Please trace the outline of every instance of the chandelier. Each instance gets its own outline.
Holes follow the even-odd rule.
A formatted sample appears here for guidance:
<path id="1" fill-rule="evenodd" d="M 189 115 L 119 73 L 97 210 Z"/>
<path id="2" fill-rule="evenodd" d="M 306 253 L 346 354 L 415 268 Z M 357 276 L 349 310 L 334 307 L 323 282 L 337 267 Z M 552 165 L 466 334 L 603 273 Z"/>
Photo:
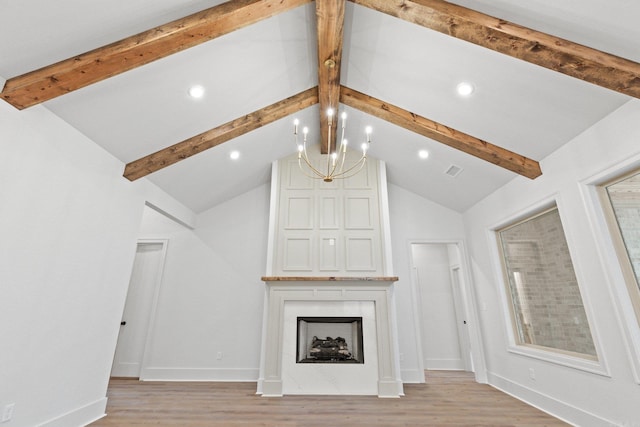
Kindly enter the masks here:
<path id="1" fill-rule="evenodd" d="M 303 140 L 301 144 L 298 140 L 298 133 L 299 119 L 294 119 L 294 135 L 295 141 L 298 151 L 298 164 L 303 174 L 312 179 L 321 179 L 326 182 L 331 182 L 335 179 L 345 179 L 353 176 L 363 169 L 366 163 L 367 157 L 367 153 L 371 140 L 371 127 L 366 127 L 365 131 L 366 137 L 365 141 L 361 145 L 362 155 L 358 160 L 345 166 L 347 155 L 347 149 L 348 141 L 344 138 L 347 114 L 344 111 L 341 116 L 341 130 L 340 143 L 335 151 L 330 152 L 334 122 L 334 110 L 330 107 L 327 111 L 328 123 L 328 135 L 326 160 L 322 160 L 319 165 L 314 163 L 309 157 L 307 153 L 307 143 L 308 127 L 304 127 L 302 131 L 303 135 Z"/>

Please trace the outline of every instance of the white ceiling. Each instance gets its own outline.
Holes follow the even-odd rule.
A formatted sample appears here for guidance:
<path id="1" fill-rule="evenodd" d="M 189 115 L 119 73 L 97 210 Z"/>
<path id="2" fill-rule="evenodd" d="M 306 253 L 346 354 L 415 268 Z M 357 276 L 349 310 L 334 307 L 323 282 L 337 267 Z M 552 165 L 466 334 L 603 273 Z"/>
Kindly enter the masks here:
<path id="1" fill-rule="evenodd" d="M 494 144 L 539 161 L 631 98 L 494 52 L 347 2 L 341 80 L 342 84 Z M 132 161 L 317 85 L 315 5 L 311 3 L 190 49 L 50 101 L 45 106 L 125 163 Z M 107 0 L 1 0 L 0 5 L 0 76 L 7 79 L 224 2 L 199 0 L 131 0 L 115 3 Z M 357 111 L 349 108 L 348 133 L 357 133 L 368 123 L 375 129 L 370 154 L 386 162 L 390 182 L 461 212 L 518 175 Z M 147 177 L 195 212 L 201 212 L 269 180 L 271 162 L 294 152 L 291 116 L 154 173 Z M 640 62 L 640 2 L 633 0 L 529 0 L 455 0 L 457 4 Z M 477 90 L 469 99 L 455 95 L 455 86 L 462 80 L 473 82 Z M 295 115 L 317 132 L 317 105 Z M 192 84 L 201 84 L 207 89 L 204 99 L 192 100 L 186 93 Z M 452 163 L 464 169 L 455 179 L 443 174 Z M 419 160 L 416 151 L 425 148 L 431 153 L 427 160 Z M 239 161 L 231 161 L 228 155 L 233 149 L 242 152 Z"/>

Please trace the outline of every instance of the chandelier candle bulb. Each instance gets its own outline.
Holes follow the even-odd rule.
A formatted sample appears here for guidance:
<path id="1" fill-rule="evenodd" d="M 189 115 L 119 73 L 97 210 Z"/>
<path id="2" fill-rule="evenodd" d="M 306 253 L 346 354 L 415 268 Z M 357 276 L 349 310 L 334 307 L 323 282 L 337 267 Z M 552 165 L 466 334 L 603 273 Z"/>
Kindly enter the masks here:
<path id="1" fill-rule="evenodd" d="M 331 182 L 335 179 L 345 179 L 355 175 L 363 169 L 366 163 L 366 156 L 368 144 L 371 140 L 371 127 L 366 127 L 365 131 L 367 135 L 367 142 L 362 144 L 362 154 L 359 159 L 352 164 L 345 167 L 346 159 L 348 152 L 347 150 L 348 142 L 345 138 L 346 120 L 347 114 L 343 112 L 339 115 L 342 119 L 340 141 L 340 146 L 333 147 L 330 154 L 322 161 L 326 163 L 324 172 L 317 168 L 309 157 L 307 151 L 307 142 L 308 128 L 303 126 L 303 143 L 298 143 L 298 133 L 299 119 L 294 119 L 294 136 L 295 142 L 298 152 L 298 164 L 301 171 L 305 176 L 314 179 L 321 179 L 326 182 Z M 328 134 L 328 140 L 331 141 L 333 126 L 333 117 L 336 111 L 332 108 L 327 108 Z"/>

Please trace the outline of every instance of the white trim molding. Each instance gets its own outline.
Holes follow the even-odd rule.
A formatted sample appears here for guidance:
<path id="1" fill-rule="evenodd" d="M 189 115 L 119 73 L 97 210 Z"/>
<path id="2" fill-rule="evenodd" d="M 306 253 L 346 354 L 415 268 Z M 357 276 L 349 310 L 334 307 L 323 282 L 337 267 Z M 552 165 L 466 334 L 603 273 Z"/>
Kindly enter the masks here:
<path id="1" fill-rule="evenodd" d="M 407 242 L 408 248 L 408 253 L 411 254 L 411 245 L 416 244 L 433 244 L 456 245 L 460 256 L 459 265 L 463 280 L 462 286 L 465 294 L 463 305 L 468 328 L 471 353 L 471 361 L 475 378 L 478 383 L 488 383 L 485 357 L 478 310 L 477 296 L 473 285 L 469 260 L 463 239 L 411 239 Z M 414 326 L 416 333 L 415 342 L 418 366 L 422 372 L 429 367 L 424 366 L 422 343 L 422 328 L 420 320 L 421 311 L 419 305 L 418 280 L 412 256 L 410 255 L 409 260 L 411 275 L 411 289 Z M 421 382 L 425 382 L 423 373 Z"/>
<path id="2" fill-rule="evenodd" d="M 392 289 L 397 278 L 315 278 L 311 280 L 307 278 L 263 278 L 267 285 L 268 293 L 265 303 L 268 308 L 268 315 L 264 341 L 266 345 L 261 356 L 263 371 L 260 375 L 258 390 L 263 396 L 278 397 L 283 396 L 283 340 L 285 324 L 285 303 L 290 302 L 298 303 L 302 301 L 321 304 L 328 302 L 373 302 L 378 372 L 377 385 L 377 396 L 382 397 L 399 397 L 403 395 L 403 388 L 396 358 L 399 353 L 397 339 L 395 335 L 395 322 L 393 306 Z M 336 382 L 341 379 L 336 377 Z M 307 390 L 304 394 L 310 394 Z"/>
<path id="3" fill-rule="evenodd" d="M 255 382 L 258 378 L 259 370 L 255 368 L 174 368 L 152 367 L 146 367 L 141 373 L 141 381 L 201 381 L 230 382 Z"/>
<path id="4" fill-rule="evenodd" d="M 379 193 L 380 215 L 380 220 L 382 231 L 382 246 L 384 253 L 383 259 L 384 261 L 384 274 L 387 276 L 393 276 L 392 249 L 390 225 L 388 190 L 386 170 L 386 163 L 380 159 L 379 164 L 379 185 L 378 189 Z"/>
<path id="5" fill-rule="evenodd" d="M 494 373 L 488 372 L 489 385 L 521 401 L 572 425 L 579 426 L 611 426 L 620 425 L 615 422 L 605 419 L 565 402 L 560 401 L 555 398 L 539 392 Z"/>
<path id="6" fill-rule="evenodd" d="M 68 412 L 55 418 L 40 424 L 36 427 L 58 427 L 81 426 L 85 426 L 106 416 L 106 412 L 107 398 L 105 397 Z"/>
<path id="7" fill-rule="evenodd" d="M 624 345 L 631 367 L 635 382 L 640 385 L 640 329 L 639 320 L 632 305 L 622 269 L 609 228 L 604 210 L 602 206 L 597 187 L 618 177 L 640 168 L 640 153 L 605 169 L 580 181 L 579 187 L 589 222 L 594 233 L 595 245 L 602 268 L 605 273 L 606 286 L 612 299 L 616 320 L 624 337 Z"/>

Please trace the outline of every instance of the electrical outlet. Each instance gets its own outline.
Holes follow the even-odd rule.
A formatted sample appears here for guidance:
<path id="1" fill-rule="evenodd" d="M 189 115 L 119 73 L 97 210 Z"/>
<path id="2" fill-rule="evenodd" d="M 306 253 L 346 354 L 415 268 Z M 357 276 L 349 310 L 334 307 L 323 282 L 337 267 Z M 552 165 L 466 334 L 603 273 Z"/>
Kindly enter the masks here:
<path id="1" fill-rule="evenodd" d="M 220 351 L 218 351 L 216 356 L 217 360 L 221 360 L 223 357 L 223 353 Z"/>
<path id="2" fill-rule="evenodd" d="M 536 378 L 535 374 L 535 370 L 533 368 L 529 368 L 529 375 L 530 379 L 535 380 Z"/>
<path id="3" fill-rule="evenodd" d="M 2 416 L 0 422 L 4 423 L 10 421 L 12 418 L 15 405 L 15 404 L 16 403 L 6 404 L 2 412 Z"/>

